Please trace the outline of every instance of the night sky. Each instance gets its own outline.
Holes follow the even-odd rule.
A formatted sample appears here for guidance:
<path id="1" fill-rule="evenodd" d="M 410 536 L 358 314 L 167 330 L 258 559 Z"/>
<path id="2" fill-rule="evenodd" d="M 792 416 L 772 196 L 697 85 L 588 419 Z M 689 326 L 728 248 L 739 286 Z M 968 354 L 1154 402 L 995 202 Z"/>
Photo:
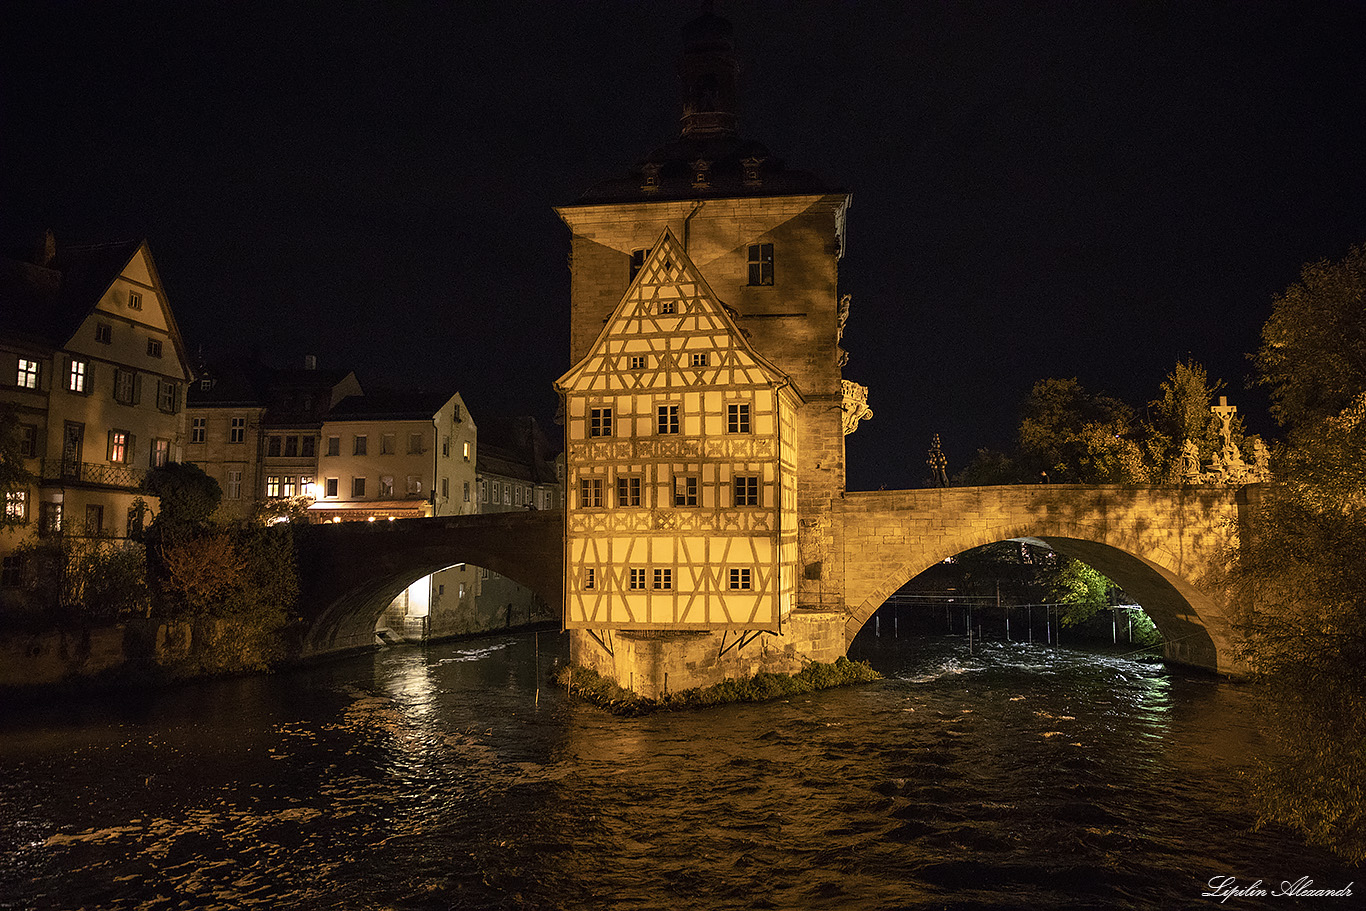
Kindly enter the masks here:
<path id="1" fill-rule="evenodd" d="M 1248 361 L 1276 293 L 1295 280 L 1304 261 L 1339 258 L 1366 233 L 1366 3 L 1136 3 L 781 2 L 717 3 L 734 24 L 742 71 L 742 134 L 854 193 L 841 289 L 853 295 L 845 376 L 868 385 L 875 416 L 848 439 L 850 488 L 921 486 L 931 435 L 941 433 L 952 474 L 980 447 L 1009 445 L 1023 397 L 1039 377 L 1071 377 L 1141 408 L 1179 358 L 1203 361 L 1256 431 L 1272 431 L 1261 391 L 1247 389 Z M 700 7 L 694 2 L 195 3 L 7 3 L 0 29 L 0 224 L 7 247 L 53 227 L 60 243 L 148 238 L 187 344 L 210 359 L 254 351 L 281 367 L 316 353 L 322 366 L 353 366 L 364 385 L 462 392 L 477 421 L 481 414 L 554 414 L 553 380 L 568 367 L 568 232 L 551 210 L 677 135 L 679 29 Z"/>

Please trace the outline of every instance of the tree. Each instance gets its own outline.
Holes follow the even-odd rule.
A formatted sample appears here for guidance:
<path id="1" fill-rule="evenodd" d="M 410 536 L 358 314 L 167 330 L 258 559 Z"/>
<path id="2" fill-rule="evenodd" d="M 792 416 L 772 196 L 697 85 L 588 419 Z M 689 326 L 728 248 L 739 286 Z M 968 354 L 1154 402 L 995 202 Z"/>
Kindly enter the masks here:
<path id="1" fill-rule="evenodd" d="M 12 404 L 0 403 L 0 500 L 8 502 L 9 494 L 20 489 L 30 480 L 30 474 L 25 467 L 19 431 L 18 415 Z M 10 516 L 8 509 L 0 513 L 0 525 L 16 525 L 19 520 Z"/>
<path id="2" fill-rule="evenodd" d="M 1277 483 L 1267 491 L 1233 558 L 1233 580 L 1252 609 L 1241 625 L 1244 636 L 1242 652 L 1262 688 L 1264 719 L 1283 751 L 1258 766 L 1252 779 L 1262 803 L 1259 821 L 1286 824 L 1355 863 L 1366 858 L 1366 662 L 1366 564 L 1360 553 L 1366 534 L 1366 282 L 1362 282 L 1366 251 L 1356 246 L 1343 263 L 1306 265 L 1300 282 L 1277 298 L 1256 358 L 1262 382 L 1271 389 L 1274 415 L 1289 432 L 1289 440 L 1277 455 Z"/>
<path id="3" fill-rule="evenodd" d="M 1141 452 L 1132 438 L 1134 423 L 1132 408 L 1119 400 L 1086 392 L 1077 379 L 1053 379 L 1037 381 L 1026 401 L 1018 437 L 1019 443 L 1018 466 L 1031 477 L 1038 479 L 1044 471 L 1053 483 L 1083 483 L 1104 484 L 1145 483 L 1148 478 Z"/>
<path id="4" fill-rule="evenodd" d="M 204 525 L 217 508 L 222 496 L 221 488 L 218 482 L 193 463 L 171 462 L 150 472 L 144 483 L 146 490 L 160 498 L 160 509 L 152 526 L 161 533 L 171 529 L 184 529 Z"/>
<path id="5" fill-rule="evenodd" d="M 1214 396 L 1224 384 L 1218 382 L 1211 384 L 1204 366 L 1192 360 L 1178 363 L 1161 384 L 1159 397 L 1149 403 L 1147 417 L 1143 425 L 1145 454 L 1153 483 L 1176 484 L 1182 482 L 1181 459 L 1187 440 L 1195 444 L 1199 465 L 1207 465 L 1222 445 L 1219 420 L 1209 408 Z"/>
<path id="6" fill-rule="evenodd" d="M 1261 344 L 1253 359 L 1260 375 L 1259 382 L 1270 389 L 1272 415 L 1281 425 L 1293 429 L 1318 424 L 1341 413 L 1366 386 L 1366 244 L 1353 246 L 1341 262 L 1332 263 L 1325 260 L 1303 266 L 1300 281 L 1273 300 L 1273 313 L 1263 328 Z"/>

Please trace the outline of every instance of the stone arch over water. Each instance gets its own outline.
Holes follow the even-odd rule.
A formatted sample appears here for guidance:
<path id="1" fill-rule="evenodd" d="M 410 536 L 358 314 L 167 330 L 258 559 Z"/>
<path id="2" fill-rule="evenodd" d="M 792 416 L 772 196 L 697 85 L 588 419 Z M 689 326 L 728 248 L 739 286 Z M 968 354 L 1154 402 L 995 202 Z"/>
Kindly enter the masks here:
<path id="1" fill-rule="evenodd" d="M 1167 660 L 1237 676 L 1245 670 L 1236 658 L 1232 620 L 1237 607 L 1217 579 L 1229 547 L 1234 546 L 1248 497 L 1237 491 L 1219 488 L 1130 488 L 1071 485 L 1026 486 L 940 489 L 846 494 L 842 522 L 847 644 L 893 592 L 910 579 L 944 559 L 998 540 L 1036 538 L 1063 554 L 1086 562 L 1114 580 L 1142 605 L 1164 637 Z"/>

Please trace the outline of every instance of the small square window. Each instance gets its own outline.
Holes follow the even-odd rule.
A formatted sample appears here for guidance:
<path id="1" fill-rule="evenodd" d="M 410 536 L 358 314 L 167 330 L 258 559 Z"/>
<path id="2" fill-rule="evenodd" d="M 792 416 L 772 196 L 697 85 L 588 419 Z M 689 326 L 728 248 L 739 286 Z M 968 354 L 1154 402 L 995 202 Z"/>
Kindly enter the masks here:
<path id="1" fill-rule="evenodd" d="M 142 295 L 138 292 L 134 291 L 130 291 L 128 297 L 128 308 L 132 310 L 142 311 Z"/>
<path id="2" fill-rule="evenodd" d="M 162 341 L 155 339 L 148 339 L 147 344 L 147 353 L 149 357 L 160 358 L 162 355 Z"/>
<path id="3" fill-rule="evenodd" d="M 646 570 L 643 568 L 631 568 L 629 572 L 629 589 L 635 591 L 642 591 L 646 589 Z"/>
<path id="4" fill-rule="evenodd" d="M 674 302 L 670 301 L 664 301 L 659 304 L 659 313 L 663 315 L 669 315 L 675 313 L 676 306 Z"/>
<path id="5" fill-rule="evenodd" d="M 762 244 L 748 245 L 748 284 L 752 286 L 772 286 L 774 282 L 774 244 Z"/>
<path id="6" fill-rule="evenodd" d="M 679 410 L 679 405 L 662 405 L 657 407 L 657 430 L 659 434 L 676 434 L 680 433 Z"/>
<path id="7" fill-rule="evenodd" d="M 656 590 L 668 590 L 672 588 L 672 569 L 666 568 L 655 568 L 653 574 L 653 588 Z"/>
<path id="8" fill-rule="evenodd" d="M 603 437 L 612 435 L 612 408 L 592 408 L 590 411 L 589 432 L 590 437 Z"/>
<path id="9" fill-rule="evenodd" d="M 100 343 L 109 344 L 112 342 L 112 328 L 110 324 L 104 323 L 98 323 L 95 328 L 95 340 Z"/>
<path id="10" fill-rule="evenodd" d="M 750 405 L 746 403 L 732 403 L 727 405 L 727 433 L 751 433 L 750 410 Z"/>
<path id="11" fill-rule="evenodd" d="M 635 370 L 641 370 L 646 368 L 646 357 L 642 355 L 634 355 L 630 357 L 630 369 Z"/>
<path id="12" fill-rule="evenodd" d="M 190 442 L 194 444 L 201 444 L 206 442 L 206 432 L 207 418 L 191 418 L 191 435 Z"/>
<path id="13" fill-rule="evenodd" d="M 732 590 L 752 590 L 752 571 L 748 568 L 731 568 L 729 571 L 729 588 Z"/>
<path id="14" fill-rule="evenodd" d="M 693 353 L 691 356 L 691 366 L 695 368 L 708 366 L 709 361 L 708 354 L 704 352 L 700 353 Z"/>

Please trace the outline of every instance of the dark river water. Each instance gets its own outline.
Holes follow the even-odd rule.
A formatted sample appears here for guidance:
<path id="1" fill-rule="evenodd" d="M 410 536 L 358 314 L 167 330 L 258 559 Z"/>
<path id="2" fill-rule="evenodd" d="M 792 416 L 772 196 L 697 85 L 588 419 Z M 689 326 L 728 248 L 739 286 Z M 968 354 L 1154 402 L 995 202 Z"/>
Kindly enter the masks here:
<path id="1" fill-rule="evenodd" d="M 1219 876 L 1272 890 L 1306 876 L 1318 887 L 1352 887 L 1353 898 L 1228 898 L 1222 907 L 1363 907 L 1363 876 L 1278 830 L 1256 833 L 1238 774 L 1266 747 L 1254 730 L 1250 693 L 1240 686 L 1125 659 L 1035 645 L 990 643 L 970 657 L 963 638 L 876 639 L 861 652 L 889 677 L 881 683 L 776 702 L 623 720 L 538 686 L 554 658 L 564 659 L 563 637 L 547 633 L 387 652 L 276 676 L 202 684 L 168 693 L 108 698 L 63 708 L 1 708 L 0 725 L 0 909 L 402 909 L 1213 908 L 1208 881 Z"/>

